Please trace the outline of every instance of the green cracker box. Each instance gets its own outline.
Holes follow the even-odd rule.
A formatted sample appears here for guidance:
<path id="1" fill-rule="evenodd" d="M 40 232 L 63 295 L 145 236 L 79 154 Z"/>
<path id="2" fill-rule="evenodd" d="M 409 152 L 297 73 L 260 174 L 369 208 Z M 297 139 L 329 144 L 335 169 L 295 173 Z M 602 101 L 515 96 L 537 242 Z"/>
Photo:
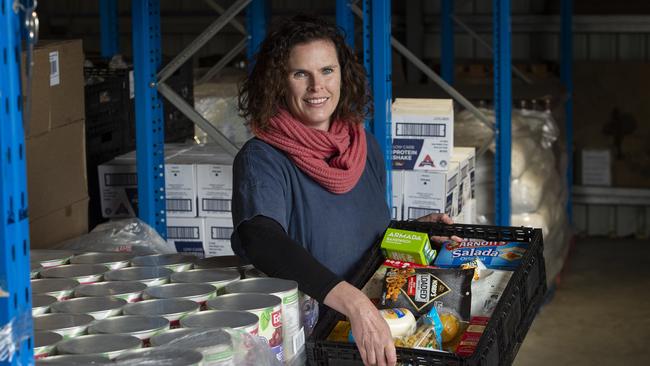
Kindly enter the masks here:
<path id="1" fill-rule="evenodd" d="M 381 243 L 382 250 L 386 258 L 395 260 L 423 265 L 427 265 L 433 262 L 437 252 L 431 246 L 427 233 L 416 232 L 389 228 L 386 231 Z"/>

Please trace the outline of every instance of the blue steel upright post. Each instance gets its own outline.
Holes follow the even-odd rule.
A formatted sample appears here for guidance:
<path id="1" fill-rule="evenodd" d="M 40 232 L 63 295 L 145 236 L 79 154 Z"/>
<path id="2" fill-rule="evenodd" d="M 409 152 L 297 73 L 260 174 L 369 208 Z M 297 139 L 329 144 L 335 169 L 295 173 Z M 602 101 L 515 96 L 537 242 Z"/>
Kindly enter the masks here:
<path id="1" fill-rule="evenodd" d="M 100 15 L 100 28 L 101 54 L 102 58 L 109 59 L 119 52 L 119 38 L 118 15 L 118 7 L 117 0 L 100 0 L 99 7 Z"/>
<path id="2" fill-rule="evenodd" d="M 355 38 L 354 15 L 351 10 L 351 0 L 336 0 L 336 21 L 338 26 L 344 31 L 346 43 L 353 49 L 355 48 Z"/>
<path id="3" fill-rule="evenodd" d="M 160 12 L 159 0 L 133 0 L 132 5 L 133 48 L 136 124 L 136 150 L 138 181 L 138 216 L 166 239 L 166 213 L 164 163 L 164 125 L 162 101 L 157 89 L 157 74 L 161 65 Z"/>
<path id="4" fill-rule="evenodd" d="M 573 73 L 572 69 L 573 63 L 573 35 L 572 28 L 573 6 L 573 0 L 562 0 L 561 5 L 561 67 L 560 72 L 561 80 L 566 90 L 568 97 L 565 103 L 566 123 L 566 146 L 568 161 L 566 174 L 568 191 L 567 212 L 569 221 L 573 222 L 572 209 L 573 162 Z"/>
<path id="5" fill-rule="evenodd" d="M 374 114 L 371 121 L 365 124 L 375 136 L 384 154 L 387 175 L 386 180 L 387 195 L 386 199 L 390 208 L 392 199 L 391 171 L 392 167 L 391 110 L 392 100 L 391 17 L 391 1 L 373 0 L 363 0 L 364 28 L 364 63 L 370 78 L 374 103 Z"/>
<path id="6" fill-rule="evenodd" d="M 0 195 L 0 328 L 3 342 L 11 341 L 16 349 L 0 349 L 0 365 L 33 365 L 33 340 L 31 306 L 29 246 L 29 228 L 26 179 L 25 142 L 23 124 L 21 81 L 19 60 L 21 60 L 21 15 L 13 10 L 13 1 L 0 1 Z"/>
<path id="7" fill-rule="evenodd" d="M 512 104 L 511 81 L 511 35 L 510 12 L 510 0 L 493 0 L 494 84 L 494 102 L 496 127 L 495 132 L 496 147 L 495 160 L 495 225 L 509 226 L 511 209 L 510 190 L 511 168 L 511 108 Z"/>
<path id="8" fill-rule="evenodd" d="M 250 39 L 248 43 L 247 56 L 252 65 L 254 55 L 257 53 L 259 46 L 266 36 L 267 25 L 270 14 L 270 8 L 267 0 L 252 0 L 246 10 L 246 26 Z"/>
<path id="9" fill-rule="evenodd" d="M 454 79 L 454 29 L 452 16 L 454 11 L 453 0 L 442 0 L 441 5 L 441 76 L 448 84 L 453 85 Z"/>

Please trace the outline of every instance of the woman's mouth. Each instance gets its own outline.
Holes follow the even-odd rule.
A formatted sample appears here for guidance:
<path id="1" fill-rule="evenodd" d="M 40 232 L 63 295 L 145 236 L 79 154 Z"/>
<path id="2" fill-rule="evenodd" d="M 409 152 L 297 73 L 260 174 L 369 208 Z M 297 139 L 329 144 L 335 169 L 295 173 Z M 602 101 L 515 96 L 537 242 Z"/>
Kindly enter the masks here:
<path id="1" fill-rule="evenodd" d="M 319 98 L 307 98 L 303 99 L 306 103 L 310 105 L 317 106 L 322 104 L 326 102 L 329 98 L 327 97 L 323 97 Z"/>

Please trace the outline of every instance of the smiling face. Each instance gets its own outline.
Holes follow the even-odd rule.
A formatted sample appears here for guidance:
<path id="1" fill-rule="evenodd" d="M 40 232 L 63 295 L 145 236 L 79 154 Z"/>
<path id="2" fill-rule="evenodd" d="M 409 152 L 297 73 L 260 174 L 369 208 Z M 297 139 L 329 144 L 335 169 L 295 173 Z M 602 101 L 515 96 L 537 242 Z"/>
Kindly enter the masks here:
<path id="1" fill-rule="evenodd" d="M 328 40 L 317 40 L 297 45 L 290 52 L 288 63 L 287 92 L 285 101 L 290 112 L 297 120 L 309 127 L 325 131 L 329 129 L 332 116 L 337 107 L 340 98 L 341 72 L 336 49 L 333 43 Z"/>

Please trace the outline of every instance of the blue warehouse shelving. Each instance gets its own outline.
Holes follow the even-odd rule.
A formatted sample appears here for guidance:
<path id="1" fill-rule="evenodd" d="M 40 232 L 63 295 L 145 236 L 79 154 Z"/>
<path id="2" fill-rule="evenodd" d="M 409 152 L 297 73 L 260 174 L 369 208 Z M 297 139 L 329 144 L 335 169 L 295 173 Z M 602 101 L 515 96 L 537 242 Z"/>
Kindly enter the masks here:
<path id="1" fill-rule="evenodd" d="M 20 73 L 18 63 L 24 30 L 20 28 L 25 11 L 14 11 L 14 2 L 4 0 L 0 12 L 0 94 L 0 251 L 0 328 L 3 332 L 0 341 L 0 357 L 11 355 L 11 359 L 0 359 L 0 365 L 30 365 L 33 359 L 33 342 L 31 336 L 31 294 L 29 284 L 29 236 Z M 248 48 L 249 57 L 264 36 L 270 11 L 267 2 L 262 0 L 238 0 L 229 9 L 221 11 L 221 16 L 176 58 L 161 69 L 159 0 L 132 0 L 132 9 L 136 111 L 138 188 L 140 217 L 164 236 L 166 231 L 164 179 L 164 126 L 161 97 L 167 98 L 232 154 L 237 153 L 235 147 L 163 83 L 165 79 L 230 21 L 243 32 L 244 28 L 232 19 L 247 6 L 247 36 L 210 72 L 215 73 L 237 54 Z M 453 82 L 453 0 L 442 0 L 443 33 L 442 79 L 391 37 L 390 1 L 362 0 L 362 11 L 351 0 L 336 0 L 337 23 L 345 30 L 350 44 L 354 42 L 354 14 L 363 18 L 364 62 L 370 76 L 375 102 L 374 116 L 367 124 L 382 146 L 387 162 L 387 170 L 390 175 L 391 68 L 391 46 L 411 60 L 426 75 L 438 82 L 456 100 L 471 111 L 476 109 L 450 86 Z M 497 225 L 508 225 L 510 201 L 509 189 L 510 167 L 510 118 L 511 102 L 510 81 L 511 75 L 510 52 L 510 0 L 494 0 L 494 46 L 497 159 L 496 179 Z M 118 52 L 117 33 L 117 0 L 100 0 L 101 18 L 102 56 L 108 58 Z M 572 90 L 571 55 L 572 50 L 571 31 L 572 0 L 562 0 L 562 80 L 569 94 Z M 567 145 L 571 154 L 572 104 L 570 97 L 567 103 Z M 6 348 L 8 344 L 15 344 L 15 350 Z M 571 176 L 568 172 L 567 179 L 571 188 Z M 9 334 L 15 342 L 6 342 Z"/>

